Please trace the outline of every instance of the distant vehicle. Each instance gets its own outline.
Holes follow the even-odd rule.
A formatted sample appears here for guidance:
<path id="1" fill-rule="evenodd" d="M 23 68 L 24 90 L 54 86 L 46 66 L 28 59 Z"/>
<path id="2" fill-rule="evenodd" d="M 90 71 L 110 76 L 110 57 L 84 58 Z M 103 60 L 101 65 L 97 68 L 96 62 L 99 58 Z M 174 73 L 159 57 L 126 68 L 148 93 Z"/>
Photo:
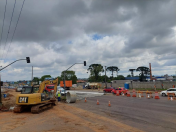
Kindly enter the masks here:
<path id="1" fill-rule="evenodd" d="M 62 96 L 66 94 L 67 92 L 67 91 L 63 89 L 62 91 L 61 89 L 61 94 Z"/>
<path id="2" fill-rule="evenodd" d="M 68 91 L 64 90 L 65 89 L 59 86 L 57 86 L 57 90 L 56 95 L 57 97 L 58 91 L 60 92 L 62 96 L 66 94 L 65 93 Z"/>
<path id="3" fill-rule="evenodd" d="M 51 78 L 46 78 L 43 80 L 52 80 L 53 82 L 54 78 L 50 77 Z"/>
<path id="4" fill-rule="evenodd" d="M 21 92 L 23 87 L 24 86 L 19 86 L 18 88 L 17 86 L 16 92 Z"/>
<path id="5" fill-rule="evenodd" d="M 65 80 L 65 87 L 66 89 L 70 89 L 71 86 L 72 88 L 72 80 Z M 64 84 L 63 81 L 60 81 L 60 87 L 64 88 Z"/>
<path id="6" fill-rule="evenodd" d="M 167 93 L 175 93 L 175 97 L 176 95 L 176 88 L 170 88 L 164 91 L 161 91 L 160 94 L 162 96 L 167 96 Z"/>
<path id="7" fill-rule="evenodd" d="M 127 93 L 128 90 L 126 88 L 122 87 L 123 88 L 116 88 L 111 91 L 111 93 L 116 94 L 117 89 L 118 90 L 120 95 L 123 91 L 123 93 Z"/>
<path id="8" fill-rule="evenodd" d="M 90 83 L 88 82 L 85 86 L 85 88 L 89 89 L 94 88 L 92 89 L 97 89 L 102 86 L 101 85 L 100 83 Z"/>
<path id="9" fill-rule="evenodd" d="M 113 87 L 109 87 L 107 88 L 106 88 L 102 91 L 105 93 L 111 92 L 114 88 Z"/>
<path id="10" fill-rule="evenodd" d="M 45 88 L 46 91 L 51 92 L 49 91 L 54 90 L 54 84 L 49 84 L 51 85 L 47 85 Z"/>
<path id="11" fill-rule="evenodd" d="M 16 87 L 12 86 L 8 86 L 8 89 L 14 89 Z"/>

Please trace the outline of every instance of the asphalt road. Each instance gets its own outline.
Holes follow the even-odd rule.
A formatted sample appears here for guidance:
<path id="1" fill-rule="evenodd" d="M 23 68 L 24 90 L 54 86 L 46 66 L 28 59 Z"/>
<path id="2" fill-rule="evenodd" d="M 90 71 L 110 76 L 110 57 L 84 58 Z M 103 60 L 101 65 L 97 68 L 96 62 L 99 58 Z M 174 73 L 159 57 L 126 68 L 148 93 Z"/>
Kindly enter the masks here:
<path id="1" fill-rule="evenodd" d="M 99 96 L 95 97 L 87 98 L 87 103 L 84 102 L 84 100 L 78 101 L 78 102 L 74 104 L 69 104 L 77 107 L 94 113 L 117 121 L 125 124 L 139 129 L 144 131 L 153 132 L 159 131 L 162 132 L 175 132 L 176 130 L 176 100 L 172 101 L 170 101 L 165 97 L 161 97 L 158 100 L 153 98 L 152 99 L 148 99 L 145 97 L 141 98 L 117 96 L 110 94 L 106 94 L 108 95 Z M 108 103 L 110 100 L 111 106 L 112 107 L 108 107 Z M 96 105 L 97 101 L 98 98 L 100 105 Z M 108 124 L 113 126 L 115 124 L 107 122 Z"/>

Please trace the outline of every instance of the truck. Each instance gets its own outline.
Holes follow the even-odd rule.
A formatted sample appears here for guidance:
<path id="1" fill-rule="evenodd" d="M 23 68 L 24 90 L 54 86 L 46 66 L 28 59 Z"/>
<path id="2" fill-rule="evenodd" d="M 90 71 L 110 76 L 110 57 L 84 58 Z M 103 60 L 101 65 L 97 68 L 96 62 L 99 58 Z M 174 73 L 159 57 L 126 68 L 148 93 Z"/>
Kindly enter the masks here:
<path id="1" fill-rule="evenodd" d="M 65 88 L 69 90 L 70 88 L 71 86 L 72 88 L 72 80 L 65 80 Z M 64 88 L 64 84 L 63 81 L 60 81 L 60 87 Z"/>
<path id="2" fill-rule="evenodd" d="M 101 87 L 101 84 L 99 83 L 92 83 L 88 82 L 85 86 L 85 88 L 89 89 L 94 88 L 92 89 L 97 89 Z"/>

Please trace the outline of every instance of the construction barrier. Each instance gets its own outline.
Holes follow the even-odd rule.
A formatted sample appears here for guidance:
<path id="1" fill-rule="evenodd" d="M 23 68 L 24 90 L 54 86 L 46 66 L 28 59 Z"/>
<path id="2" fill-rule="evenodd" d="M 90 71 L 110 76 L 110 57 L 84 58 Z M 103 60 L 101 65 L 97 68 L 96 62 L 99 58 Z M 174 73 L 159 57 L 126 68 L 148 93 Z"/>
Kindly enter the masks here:
<path id="1" fill-rule="evenodd" d="M 168 100 L 172 100 L 171 101 L 175 99 L 176 99 L 175 94 L 176 93 L 167 93 L 168 99 Z"/>
<path id="2" fill-rule="evenodd" d="M 134 89 L 133 88 L 133 93 L 132 97 L 136 97 L 136 93 Z"/>
<path id="3" fill-rule="evenodd" d="M 130 97 L 131 97 L 130 93 L 131 92 L 127 91 L 127 95 L 125 96 Z"/>
<path id="4" fill-rule="evenodd" d="M 118 90 L 116 90 L 116 96 L 119 96 L 120 95 Z"/>
<path id="5" fill-rule="evenodd" d="M 143 94 L 143 92 L 139 91 L 137 93 L 137 97 L 142 98 L 140 97 L 144 97 Z"/>
<path id="6" fill-rule="evenodd" d="M 152 93 L 152 92 L 147 91 L 146 94 L 146 98 L 151 99 L 149 98 L 153 98 Z"/>
<path id="7" fill-rule="evenodd" d="M 125 92 L 121 92 L 121 95 L 124 96 L 125 96 Z"/>
<path id="8" fill-rule="evenodd" d="M 158 93 L 159 92 L 155 92 L 155 99 L 160 99 Z"/>

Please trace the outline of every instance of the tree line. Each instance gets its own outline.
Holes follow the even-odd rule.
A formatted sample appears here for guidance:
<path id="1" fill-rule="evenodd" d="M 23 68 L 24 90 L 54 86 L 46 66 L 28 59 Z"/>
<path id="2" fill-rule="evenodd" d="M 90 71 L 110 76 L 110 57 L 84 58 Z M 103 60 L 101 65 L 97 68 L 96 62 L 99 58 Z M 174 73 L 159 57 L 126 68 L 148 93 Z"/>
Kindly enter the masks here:
<path id="1" fill-rule="evenodd" d="M 77 83 L 77 76 L 75 75 L 75 71 L 67 71 L 62 71 L 61 76 L 58 76 L 54 78 L 58 78 L 59 82 L 58 82 L 59 84 L 61 80 L 62 82 L 64 79 L 64 72 L 65 72 L 65 80 L 73 80 L 72 81 L 72 83 L 75 84 Z M 43 82 L 45 79 L 46 78 L 51 78 L 51 75 L 44 75 L 40 78 L 38 77 L 34 77 L 32 81 L 35 82 L 37 82 L 39 85 L 39 81 Z"/>
<path id="2" fill-rule="evenodd" d="M 118 75 L 118 72 L 121 70 L 116 66 L 110 66 L 106 68 L 107 67 L 103 68 L 104 67 L 100 64 L 91 64 L 87 70 L 90 72 L 90 77 L 89 75 L 88 81 L 93 82 L 105 82 L 105 78 L 107 82 L 111 82 L 113 80 L 125 80 L 125 77 L 122 75 Z M 142 66 L 135 69 L 129 69 L 129 70 L 131 73 L 131 75 L 127 75 L 127 77 L 134 77 L 133 72 L 136 71 L 140 72 L 139 76 L 138 76 L 140 81 L 145 81 L 148 74 L 149 76 L 150 74 L 150 69 L 147 67 Z M 111 72 L 111 76 L 109 77 L 106 75 L 102 75 L 100 74 L 104 72 Z M 116 72 L 117 74 L 117 75 L 115 78 L 113 72 Z"/>
<path id="3" fill-rule="evenodd" d="M 100 64 L 91 64 L 87 70 L 88 72 L 86 73 L 90 73 L 88 80 L 90 82 L 105 82 L 106 79 L 106 82 L 111 82 L 113 80 L 125 80 L 125 77 L 122 75 L 118 75 L 118 73 L 121 70 L 116 66 L 110 66 L 106 68 L 105 66 L 105 68 Z M 138 75 L 140 81 L 145 81 L 147 76 L 150 75 L 150 69 L 147 67 L 142 66 L 135 69 L 129 69 L 129 72 L 131 72 L 131 75 L 127 75 L 127 77 L 134 77 L 134 76 L 133 72 L 136 71 L 140 72 L 139 77 Z M 62 71 L 61 76 L 57 76 L 56 78 L 58 78 L 60 84 L 60 81 L 63 81 L 64 77 L 64 72 L 65 72 L 65 79 L 68 80 L 72 80 L 72 83 L 75 84 L 77 83 L 77 76 L 75 75 L 75 71 L 67 71 Z M 36 77 L 33 78 L 33 82 L 37 82 L 42 81 L 41 82 L 45 80 L 45 78 L 49 78 L 52 76 L 50 75 L 45 75 L 40 78 Z M 100 74 L 105 72 L 111 72 L 111 76 L 109 78 L 106 74 L 102 75 Z M 116 72 L 117 74 L 114 78 L 114 72 Z"/>

